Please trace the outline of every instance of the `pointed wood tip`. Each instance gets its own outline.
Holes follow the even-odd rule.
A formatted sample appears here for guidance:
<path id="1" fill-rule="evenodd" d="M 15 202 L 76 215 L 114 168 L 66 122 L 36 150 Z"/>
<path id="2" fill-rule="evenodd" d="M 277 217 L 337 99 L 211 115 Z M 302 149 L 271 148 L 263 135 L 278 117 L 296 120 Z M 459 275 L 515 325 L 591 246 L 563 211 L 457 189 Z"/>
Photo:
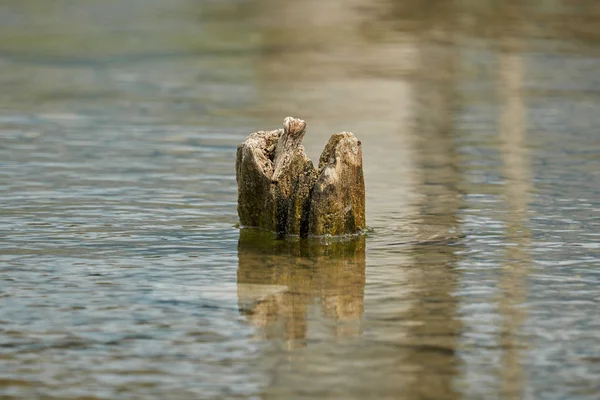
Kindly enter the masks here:
<path id="1" fill-rule="evenodd" d="M 306 124 L 304 120 L 299 119 L 287 116 L 284 120 L 283 124 L 284 130 L 287 134 L 291 135 L 294 137 L 301 135 L 305 132 L 306 128 Z"/>

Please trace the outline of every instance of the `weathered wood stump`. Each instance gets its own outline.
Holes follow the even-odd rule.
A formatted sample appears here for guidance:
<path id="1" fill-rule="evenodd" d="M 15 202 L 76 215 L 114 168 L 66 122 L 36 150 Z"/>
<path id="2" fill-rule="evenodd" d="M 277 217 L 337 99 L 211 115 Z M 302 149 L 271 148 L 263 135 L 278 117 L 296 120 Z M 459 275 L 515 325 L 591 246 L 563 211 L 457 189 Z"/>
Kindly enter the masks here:
<path id="1" fill-rule="evenodd" d="M 361 144 L 352 133 L 346 132 L 333 134 L 321 155 L 318 170 L 314 168 L 312 161 L 308 158 L 301 143 L 306 131 L 306 122 L 288 116 L 284 121 L 282 129 L 271 131 L 261 131 L 253 133 L 238 146 L 236 161 L 236 178 L 238 185 L 238 211 L 241 227 L 255 227 L 283 234 L 305 237 L 311 235 L 343 235 L 360 233 L 365 227 L 365 194 Z"/>

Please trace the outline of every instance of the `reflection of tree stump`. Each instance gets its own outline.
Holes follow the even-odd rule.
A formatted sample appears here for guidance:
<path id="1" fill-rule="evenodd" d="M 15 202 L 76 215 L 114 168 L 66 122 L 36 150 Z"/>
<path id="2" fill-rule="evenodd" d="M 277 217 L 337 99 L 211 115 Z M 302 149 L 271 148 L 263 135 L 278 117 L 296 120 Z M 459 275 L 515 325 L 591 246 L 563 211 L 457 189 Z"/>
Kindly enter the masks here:
<path id="1" fill-rule="evenodd" d="M 360 335 L 364 303 L 365 269 L 365 238 L 361 236 L 341 239 L 334 239 L 328 244 L 319 239 L 297 240 L 276 240 L 273 234 L 256 230 L 241 230 L 238 247 L 239 264 L 237 273 L 238 295 L 238 303 L 240 311 L 253 325 L 260 328 L 261 334 L 268 338 L 281 337 L 292 347 L 305 345 L 308 333 L 308 320 L 318 310 L 310 305 L 321 304 L 321 313 L 329 319 L 325 326 L 333 328 L 333 333 L 337 337 Z"/>
<path id="2" fill-rule="evenodd" d="M 307 156 L 301 143 L 306 131 L 306 122 L 294 118 L 286 117 L 283 130 L 253 132 L 237 149 L 236 166 L 236 177 L 238 184 L 238 211 L 241 226 L 257 227 L 282 234 L 299 235 L 303 237 L 310 235 L 334 235 L 355 234 L 365 228 L 365 195 L 361 144 L 352 133 L 345 132 L 332 135 L 321 156 L 318 172 Z"/>

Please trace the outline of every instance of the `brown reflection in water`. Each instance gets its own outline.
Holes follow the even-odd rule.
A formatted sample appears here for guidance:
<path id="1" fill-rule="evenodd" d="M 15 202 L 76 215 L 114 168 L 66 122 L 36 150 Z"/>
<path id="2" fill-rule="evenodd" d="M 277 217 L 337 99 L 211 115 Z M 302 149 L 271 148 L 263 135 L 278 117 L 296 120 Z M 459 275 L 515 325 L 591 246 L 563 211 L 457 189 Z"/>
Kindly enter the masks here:
<path id="1" fill-rule="evenodd" d="M 460 83 L 460 57 L 459 48 L 454 37 L 456 28 L 453 17 L 454 13 L 449 12 L 444 19 L 444 24 L 434 25 L 425 24 L 419 31 L 415 56 L 415 68 L 411 80 L 411 114 L 412 120 L 410 132 L 415 139 L 416 164 L 413 170 L 416 176 L 414 180 L 417 184 L 416 190 L 419 194 L 419 227 L 421 231 L 418 237 L 426 239 L 428 235 L 427 230 L 452 237 L 458 237 L 460 228 L 457 216 L 462 200 L 461 190 L 463 178 L 461 174 L 459 151 L 454 123 L 455 118 L 461 107 L 458 87 Z M 431 13 L 431 18 L 435 19 L 438 13 Z M 453 3 L 446 1 L 446 6 Z"/>
<path id="2" fill-rule="evenodd" d="M 503 351 L 501 374 L 501 393 L 503 398 L 522 398 L 526 378 L 522 360 L 527 344 L 520 331 L 526 319 L 526 312 L 523 307 L 527 295 L 526 278 L 529 272 L 531 261 L 529 251 L 531 244 L 531 234 L 528 224 L 529 218 L 528 211 L 529 195 L 531 191 L 531 176 L 528 147 L 526 141 L 526 120 L 523 93 L 524 68 L 521 55 L 522 47 L 520 41 L 508 38 L 502 41 L 502 50 L 500 54 L 500 62 L 499 97 L 502 108 L 499 119 L 500 137 L 500 149 L 503 160 L 503 173 L 505 180 L 505 200 L 508 207 L 506 220 L 508 240 L 514 245 L 507 247 L 506 262 L 503 267 L 500 282 L 502 292 L 499 303 L 503 319 L 501 334 L 501 343 Z"/>
<path id="3" fill-rule="evenodd" d="M 460 362 L 457 353 L 462 325 L 457 312 L 458 300 L 454 294 L 459 283 L 460 276 L 455 269 L 460 259 L 456 247 L 442 240 L 456 238 L 460 235 L 460 223 L 458 213 L 462 204 L 461 186 L 463 178 L 461 174 L 459 152 L 454 124 L 455 113 L 460 106 L 458 92 L 460 55 L 454 40 L 453 13 L 444 16 L 444 24 L 423 24 L 416 39 L 415 68 L 410 81 L 410 130 L 414 143 L 415 163 L 412 169 L 414 190 L 418 195 L 418 212 L 414 214 L 413 230 L 415 238 L 426 242 L 416 244 L 410 251 L 412 263 L 404 271 L 410 279 L 411 295 L 418 299 L 403 317 L 412 322 L 405 327 L 409 340 L 416 348 L 402 362 L 407 366 L 412 366 L 418 370 L 408 388 L 406 398 L 413 399 L 435 398 L 440 399 L 455 399 L 461 397 L 461 391 L 457 384 L 457 379 L 460 375 Z M 447 2 L 439 11 L 443 12 L 453 2 Z M 431 13 L 430 18 L 441 17 L 436 13 Z"/>
<path id="4" fill-rule="evenodd" d="M 238 272 L 238 297 L 240 312 L 269 339 L 283 339 L 290 349 L 305 345 L 308 334 L 308 319 L 319 320 L 316 306 L 320 304 L 321 314 L 333 322 L 334 337 L 354 336 L 360 334 L 361 319 L 363 314 L 363 303 L 365 279 L 365 238 L 361 237 L 326 243 L 321 240 L 298 240 L 288 239 L 278 240 L 268 233 L 248 229 L 240 231 L 238 250 L 239 263 Z"/>
<path id="5" fill-rule="evenodd" d="M 321 150 L 328 136 L 338 130 L 351 130 L 363 140 L 367 203 L 367 225 L 374 228 L 378 259 L 369 279 L 373 289 L 368 310 L 370 332 L 377 338 L 356 352 L 356 359 L 346 355 L 344 359 L 313 354 L 303 362 L 310 365 L 319 361 L 331 367 L 342 364 L 345 375 L 355 369 L 364 379 L 360 389 L 396 398 L 417 399 L 423 398 L 454 399 L 461 395 L 455 386 L 460 367 L 457 350 L 461 327 L 454 295 L 460 275 L 454 269 L 459 260 L 455 247 L 443 241 L 457 236 L 460 230 L 457 214 L 461 205 L 461 177 L 459 154 L 455 141 L 454 118 L 459 99 L 457 95 L 459 54 L 453 43 L 453 20 L 444 14 L 449 7 L 423 11 L 422 21 L 440 19 L 446 26 L 426 22 L 407 30 L 395 30 L 377 15 L 388 15 L 391 9 L 387 3 L 361 0 L 341 1 L 265 1 L 263 27 L 263 52 L 257 66 L 261 101 L 257 114 L 276 124 L 282 113 L 296 114 L 308 120 L 308 131 L 305 144 L 311 157 Z M 290 271 L 286 282 L 271 280 L 278 285 L 298 284 Z M 307 334 L 304 319 L 293 332 L 298 335 Z M 300 269 L 298 260 L 288 261 L 284 258 L 278 263 Z M 418 243 L 411 247 L 398 245 L 407 242 Z M 281 386 L 274 384 L 272 390 L 281 390 Z"/>
<path id="6" fill-rule="evenodd" d="M 389 341 L 390 346 L 388 355 L 393 361 L 392 367 L 383 367 L 381 372 L 385 374 L 387 379 L 395 379 L 395 383 L 390 387 L 390 391 L 398 398 L 407 399 L 456 399 L 461 397 L 461 388 L 457 385 L 461 372 L 461 363 L 458 353 L 460 336 L 462 325 L 457 311 L 458 299 L 453 295 L 459 284 L 460 276 L 454 269 L 460 259 L 455 246 L 439 243 L 437 244 L 416 244 L 406 251 L 411 257 L 410 262 L 396 267 L 403 276 L 403 284 L 397 288 L 399 293 L 394 305 L 389 305 L 385 325 L 378 330 L 385 332 L 381 339 Z M 382 365 L 386 365 L 386 359 L 382 358 Z M 387 273 L 394 273 L 391 268 Z"/>

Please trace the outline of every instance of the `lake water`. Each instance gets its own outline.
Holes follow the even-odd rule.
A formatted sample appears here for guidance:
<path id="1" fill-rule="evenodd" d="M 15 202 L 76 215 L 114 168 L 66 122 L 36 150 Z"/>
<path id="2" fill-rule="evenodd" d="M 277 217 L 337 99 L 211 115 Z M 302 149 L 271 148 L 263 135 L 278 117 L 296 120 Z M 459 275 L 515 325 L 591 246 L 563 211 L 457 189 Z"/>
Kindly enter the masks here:
<path id="1" fill-rule="evenodd" d="M 234 399 L 599 399 L 600 395 L 600 11 L 596 1 L 477 1 L 309 0 L 305 1 L 7 0 L 0 5 L 0 395 L 4 399 Z M 306 150 L 315 161 L 332 132 L 348 130 L 362 140 L 367 197 L 367 236 L 351 240 L 277 240 L 268 234 L 237 229 L 235 147 L 252 131 L 278 128 L 288 114 L 307 120 Z"/>

